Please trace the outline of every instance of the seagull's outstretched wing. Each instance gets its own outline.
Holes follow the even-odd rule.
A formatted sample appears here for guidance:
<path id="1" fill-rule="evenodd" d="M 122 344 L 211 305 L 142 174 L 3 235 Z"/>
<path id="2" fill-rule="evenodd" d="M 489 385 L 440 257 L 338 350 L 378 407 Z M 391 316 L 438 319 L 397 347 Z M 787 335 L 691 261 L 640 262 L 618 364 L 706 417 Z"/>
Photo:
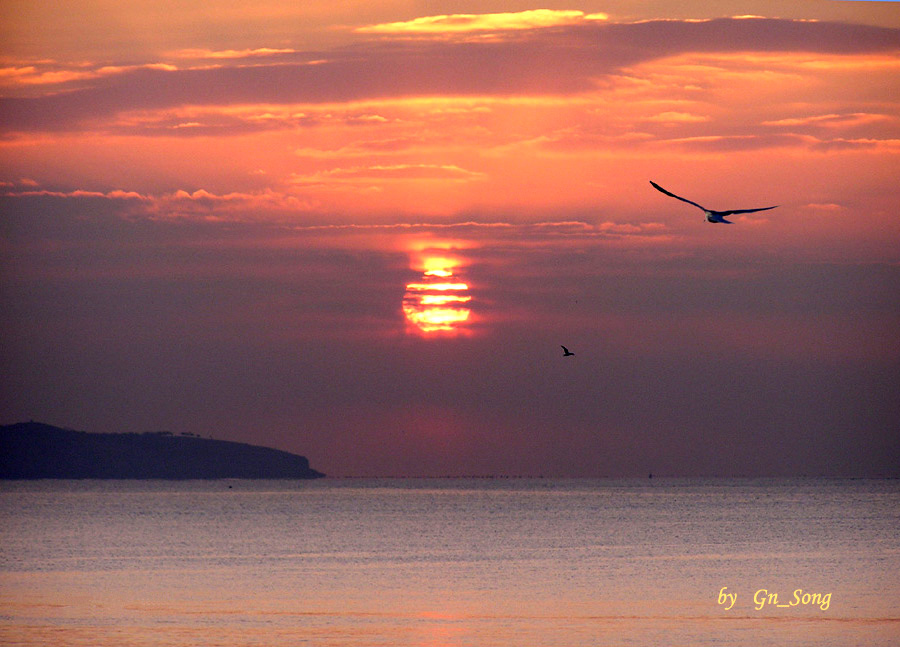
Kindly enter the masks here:
<path id="1" fill-rule="evenodd" d="M 692 201 L 676 195 L 666 190 L 657 184 L 652 181 L 649 182 L 654 188 L 663 193 L 669 196 L 690 204 L 699 208 L 704 211 L 708 211 L 704 207 Z"/>
<path id="2" fill-rule="evenodd" d="M 733 215 L 736 214 L 749 213 L 768 210 L 776 208 L 778 205 L 769 207 L 750 209 L 732 210 L 717 212 L 723 216 Z"/>

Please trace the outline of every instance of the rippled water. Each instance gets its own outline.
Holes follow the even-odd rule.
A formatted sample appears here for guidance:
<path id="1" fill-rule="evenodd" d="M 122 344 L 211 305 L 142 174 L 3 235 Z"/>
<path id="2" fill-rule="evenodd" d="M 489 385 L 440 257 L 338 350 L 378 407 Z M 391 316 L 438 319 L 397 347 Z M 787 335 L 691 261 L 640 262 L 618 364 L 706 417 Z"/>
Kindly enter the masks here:
<path id="1" fill-rule="evenodd" d="M 327 480 L 319 481 L 102 482 L 98 481 L 5 482 L 0 485 L 0 641 L 5 645 L 213 645 L 435 646 L 764 645 L 900 645 L 900 482 L 800 480 Z"/>

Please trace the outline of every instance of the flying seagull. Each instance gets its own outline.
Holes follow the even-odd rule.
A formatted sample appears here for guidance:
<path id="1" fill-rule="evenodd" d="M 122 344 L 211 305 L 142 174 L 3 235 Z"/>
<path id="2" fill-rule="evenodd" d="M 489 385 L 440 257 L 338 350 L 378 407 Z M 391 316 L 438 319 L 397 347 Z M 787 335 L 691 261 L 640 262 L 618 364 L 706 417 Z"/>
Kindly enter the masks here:
<path id="1" fill-rule="evenodd" d="M 564 351 L 564 357 L 569 356 L 574 356 L 575 354 L 567 349 L 565 346 L 561 346 L 561 347 Z"/>
<path id="2" fill-rule="evenodd" d="M 711 223 L 718 223 L 731 224 L 733 223 L 724 217 L 736 214 L 748 213 L 773 209 L 778 205 L 764 208 L 717 211 L 708 209 L 692 201 L 676 195 L 666 190 L 651 180 L 650 184 L 659 191 L 669 196 L 690 204 L 699 208 L 705 212 L 707 221 Z"/>

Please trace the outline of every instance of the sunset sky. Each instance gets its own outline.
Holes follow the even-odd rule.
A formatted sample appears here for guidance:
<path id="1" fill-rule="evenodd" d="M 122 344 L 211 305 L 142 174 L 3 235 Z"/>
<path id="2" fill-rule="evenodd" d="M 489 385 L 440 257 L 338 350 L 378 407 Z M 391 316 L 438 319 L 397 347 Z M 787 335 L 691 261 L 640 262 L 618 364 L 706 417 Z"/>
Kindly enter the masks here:
<path id="1" fill-rule="evenodd" d="M 221 2 L 72 0 L 63 4 L 0 0 L 0 424 L 31 419 L 96 432 L 168 430 L 267 445 L 309 456 L 312 466 L 331 475 L 900 475 L 900 3 L 837 1 L 610 1 L 390 0 Z M 649 180 L 714 210 L 778 205 L 778 209 L 735 216 L 733 225 L 709 225 L 700 210 L 654 191 Z"/>

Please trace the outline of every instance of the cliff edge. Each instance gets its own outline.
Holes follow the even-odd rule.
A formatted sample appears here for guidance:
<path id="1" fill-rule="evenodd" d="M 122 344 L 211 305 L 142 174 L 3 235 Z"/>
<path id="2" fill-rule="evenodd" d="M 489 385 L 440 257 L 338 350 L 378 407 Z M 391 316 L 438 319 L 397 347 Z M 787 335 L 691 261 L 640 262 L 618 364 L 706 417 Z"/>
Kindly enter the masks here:
<path id="1" fill-rule="evenodd" d="M 36 422 L 0 426 L 0 479 L 208 479 L 231 478 L 260 479 L 306 479 L 319 478 L 325 475 L 311 468 L 306 457 L 275 449 L 236 442 L 206 439 L 190 435 L 175 435 L 165 432 L 99 434 L 60 428 Z"/>

